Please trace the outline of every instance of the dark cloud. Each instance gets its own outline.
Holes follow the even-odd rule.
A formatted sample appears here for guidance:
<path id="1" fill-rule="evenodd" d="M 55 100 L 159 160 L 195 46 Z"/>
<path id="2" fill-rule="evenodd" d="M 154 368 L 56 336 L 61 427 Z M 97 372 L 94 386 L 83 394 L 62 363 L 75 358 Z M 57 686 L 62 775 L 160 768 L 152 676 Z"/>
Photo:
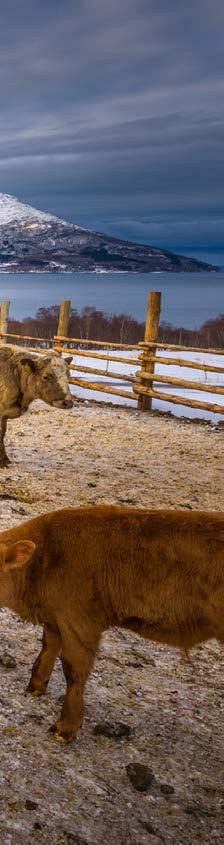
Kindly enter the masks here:
<path id="1" fill-rule="evenodd" d="M 224 4 L 221 0 L 188 0 L 187 4 L 174 0 L 69 0 L 38 0 L 8 0 L 0 14 L 0 190 L 18 195 L 22 199 L 86 225 L 118 235 L 182 250 L 208 251 L 212 248 L 218 252 L 222 246 L 224 117 L 223 96 L 224 63 L 223 44 Z"/>

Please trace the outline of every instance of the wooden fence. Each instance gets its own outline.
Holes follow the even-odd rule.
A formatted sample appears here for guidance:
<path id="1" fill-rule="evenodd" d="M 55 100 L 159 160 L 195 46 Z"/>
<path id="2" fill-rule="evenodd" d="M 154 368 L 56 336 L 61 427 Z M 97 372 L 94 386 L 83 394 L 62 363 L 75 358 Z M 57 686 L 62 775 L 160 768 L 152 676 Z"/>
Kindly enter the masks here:
<path id="1" fill-rule="evenodd" d="M 138 344 L 125 344 L 91 340 L 87 338 L 78 338 L 68 337 L 70 301 L 64 299 L 61 303 L 57 333 L 54 338 L 37 338 L 27 335 L 20 335 L 7 332 L 7 328 L 10 302 L 6 301 L 2 302 L 0 310 L 0 344 L 10 342 L 16 343 L 21 342 L 31 351 L 46 352 L 50 347 L 62 355 L 69 352 L 73 355 L 73 362 L 68 369 L 76 374 L 69 377 L 70 384 L 89 390 L 109 394 L 136 401 L 139 410 L 146 411 L 151 410 L 153 399 L 165 401 L 169 403 L 212 412 L 224 415 L 224 404 L 218 404 L 215 400 L 216 395 L 224 396 L 224 349 L 204 349 L 159 342 L 158 338 L 161 298 L 160 292 L 149 292 L 144 341 Z M 222 385 L 179 378 L 169 375 L 170 365 L 180 368 L 180 372 L 183 367 L 207 373 L 223 374 Z M 181 358 L 181 352 L 201 353 L 205 359 L 208 354 L 220 356 L 220 366 L 200 361 Z M 199 395 L 195 399 L 158 389 L 161 384 L 194 391 Z M 121 372 L 108 370 L 110 362 L 139 368 L 133 374 Z M 96 381 L 96 376 L 118 381 L 117 387 Z M 200 391 L 212 394 L 211 401 L 200 401 Z M 158 350 L 177 352 L 177 357 L 167 357 L 162 354 L 157 354 Z M 166 374 L 155 372 L 155 364 L 163 365 L 167 369 Z M 88 359 L 96 360 L 96 366 L 88 366 Z M 88 380 L 80 377 L 79 373 L 94 377 Z M 97 361 L 106 362 L 104 367 L 97 366 Z M 86 359 L 86 363 L 77 363 L 80 357 Z M 126 351 L 125 359 L 120 353 Z"/>

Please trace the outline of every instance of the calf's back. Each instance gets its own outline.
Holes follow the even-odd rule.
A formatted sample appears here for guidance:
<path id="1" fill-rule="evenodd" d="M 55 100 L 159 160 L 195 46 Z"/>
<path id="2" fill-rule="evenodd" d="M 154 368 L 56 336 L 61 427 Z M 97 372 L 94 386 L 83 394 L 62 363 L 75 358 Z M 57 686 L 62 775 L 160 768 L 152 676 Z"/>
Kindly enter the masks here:
<path id="1" fill-rule="evenodd" d="M 29 521 L 0 535 L 0 562 L 1 549 L 23 539 L 33 540 L 37 548 L 31 559 L 23 569 L 0 573 L 0 604 L 4 603 L 21 614 L 23 618 L 52 624 L 60 629 L 71 624 L 81 635 L 84 629 L 93 640 L 109 627 L 117 625 L 127 627 L 150 639 L 180 647 L 188 648 L 213 637 L 224 643 L 224 515 L 217 513 L 172 511 L 164 510 L 157 511 L 111 506 L 96 506 L 52 512 Z"/>

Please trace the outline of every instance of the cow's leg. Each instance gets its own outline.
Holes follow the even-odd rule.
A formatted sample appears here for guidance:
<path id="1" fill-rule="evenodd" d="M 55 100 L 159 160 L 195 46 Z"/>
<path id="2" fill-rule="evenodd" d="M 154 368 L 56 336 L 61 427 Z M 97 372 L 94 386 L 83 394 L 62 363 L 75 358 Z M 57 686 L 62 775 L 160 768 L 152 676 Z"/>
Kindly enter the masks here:
<path id="1" fill-rule="evenodd" d="M 3 417 L 1 417 L 0 432 L 0 467 L 7 467 L 10 463 L 10 461 L 5 450 L 4 442 L 4 438 L 6 433 L 7 425 L 7 418 Z"/>
<path id="2" fill-rule="evenodd" d="M 31 693 L 36 696 L 40 696 L 45 693 L 51 674 L 53 670 L 56 658 L 60 655 L 61 649 L 61 638 L 59 632 L 47 625 L 44 625 L 42 644 L 42 648 L 40 653 L 34 663 L 29 684 L 26 690 L 26 693 Z"/>
<path id="3" fill-rule="evenodd" d="M 54 734 L 55 738 L 59 740 L 69 741 L 76 736 L 78 730 L 82 723 L 83 717 L 83 696 L 85 684 L 91 670 L 94 660 L 99 640 L 99 638 L 89 644 L 83 643 L 77 634 L 73 630 L 72 637 L 67 641 L 62 643 L 62 661 L 63 669 L 66 681 L 66 693 L 60 717 L 54 725 L 50 728 L 50 732 Z"/>

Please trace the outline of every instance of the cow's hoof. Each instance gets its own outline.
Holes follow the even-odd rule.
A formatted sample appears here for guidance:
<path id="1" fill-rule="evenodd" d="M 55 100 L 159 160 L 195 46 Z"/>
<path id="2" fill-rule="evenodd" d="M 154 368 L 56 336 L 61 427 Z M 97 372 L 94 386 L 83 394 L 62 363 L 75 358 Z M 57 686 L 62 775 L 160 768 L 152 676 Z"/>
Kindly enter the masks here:
<path id="1" fill-rule="evenodd" d="M 49 733 L 56 741 L 64 743 L 67 743 L 73 740 L 75 735 L 73 731 L 72 732 L 61 727 L 60 728 L 60 723 L 54 723 L 49 729 Z"/>
<path id="2" fill-rule="evenodd" d="M 45 694 L 45 690 L 32 690 L 26 689 L 24 693 L 25 696 L 30 695 L 32 695 L 34 697 L 40 697 L 44 695 Z"/>
<path id="3" fill-rule="evenodd" d="M 11 461 L 7 458 L 0 460 L 0 469 L 7 468 L 11 463 Z"/>
<path id="4" fill-rule="evenodd" d="M 31 695 L 36 697 L 40 697 L 46 694 L 47 684 L 40 688 L 36 688 L 32 686 L 32 682 L 31 682 L 26 689 L 24 694 L 27 695 Z"/>

